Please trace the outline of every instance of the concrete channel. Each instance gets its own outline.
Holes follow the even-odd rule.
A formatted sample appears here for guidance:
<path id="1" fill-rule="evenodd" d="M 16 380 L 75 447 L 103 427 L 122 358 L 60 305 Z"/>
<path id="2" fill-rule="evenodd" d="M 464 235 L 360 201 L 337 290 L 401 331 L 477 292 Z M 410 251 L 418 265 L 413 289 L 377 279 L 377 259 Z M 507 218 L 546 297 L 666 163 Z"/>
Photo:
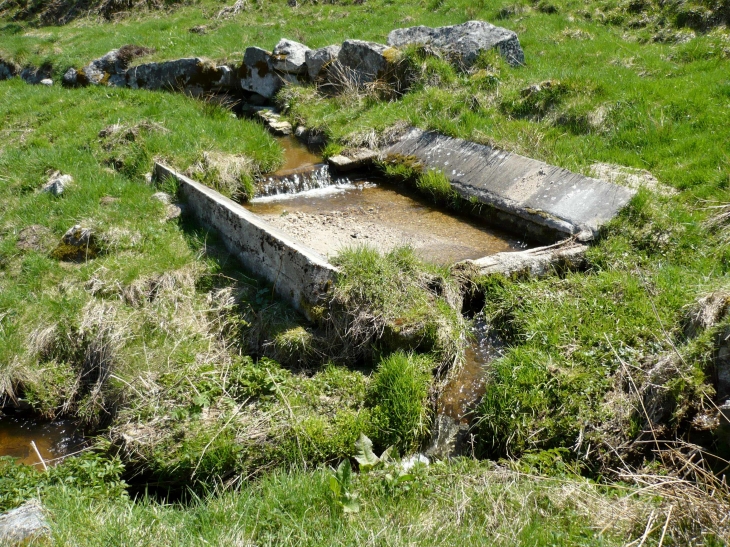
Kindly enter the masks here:
<path id="1" fill-rule="evenodd" d="M 276 294 L 311 320 L 313 308 L 323 304 L 333 284 L 337 271 L 326 259 L 309 248 L 298 243 L 285 233 L 270 225 L 238 204 L 212 189 L 166 167 L 159 163 L 155 163 L 155 174 L 159 181 L 172 176 L 178 183 L 180 197 L 185 200 L 188 207 L 201 224 L 217 232 L 229 251 L 251 272 L 272 284 Z"/>
<path id="2" fill-rule="evenodd" d="M 614 217 L 633 195 L 632 190 L 604 181 L 590 178 L 535 160 L 482 145 L 412 128 L 399 141 L 382 151 L 383 155 L 394 154 L 414 156 L 427 168 L 439 169 L 446 174 L 455 190 L 463 197 L 484 204 L 491 222 L 498 222 L 515 232 L 528 233 L 535 239 L 551 245 L 515 252 L 500 252 L 490 256 L 462 262 L 485 274 L 526 275 L 538 276 L 547 274 L 555 268 L 578 267 L 586 250 L 585 243 L 596 236 L 601 225 Z M 172 177 L 177 180 L 181 197 L 201 224 L 217 232 L 230 252 L 252 273 L 272 284 L 276 294 L 311 320 L 314 308 L 325 305 L 338 271 L 325 257 L 250 211 L 212 189 L 157 162 L 154 171 L 158 178 Z M 559 240 L 567 240 L 563 245 L 553 245 Z"/>

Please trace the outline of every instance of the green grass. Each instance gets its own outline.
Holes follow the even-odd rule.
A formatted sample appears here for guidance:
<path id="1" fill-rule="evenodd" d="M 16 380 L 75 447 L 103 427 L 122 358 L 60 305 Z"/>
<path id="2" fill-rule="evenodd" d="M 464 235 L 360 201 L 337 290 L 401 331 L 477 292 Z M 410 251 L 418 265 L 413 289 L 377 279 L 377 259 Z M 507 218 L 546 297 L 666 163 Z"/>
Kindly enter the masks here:
<path id="1" fill-rule="evenodd" d="M 15 80 L 0 85 L 0 390 L 21 393 L 44 415 L 70 414 L 93 424 L 116 408 L 107 439 L 116 451 L 129 438 L 123 453 L 129 476 L 138 473 L 162 488 L 192 485 L 198 493 L 225 482 L 240 488 L 184 507 L 105 496 L 52 484 L 42 486 L 57 544 L 263 544 L 448 543 L 613 545 L 639 538 L 662 493 L 636 513 L 612 510 L 622 490 L 601 489 L 573 476 L 557 479 L 496 474 L 486 463 L 434 464 L 412 483 L 374 474 L 354 478 L 362 512 L 342 517 L 328 491 L 329 471 L 311 466 L 332 465 L 354 453 L 354 443 L 364 431 L 379 444 L 415 449 L 425 434 L 432 377 L 425 373 L 458 355 L 465 327 L 456 283 L 449 271 L 420 263 L 407 249 L 382 256 L 368 249 L 344 251 L 336 261 L 343 271 L 332 310 L 324 310 L 320 331 L 306 323 L 238 268 L 214 236 L 189 223 L 163 222 L 164 209 L 143 177 L 157 157 L 181 170 L 202 162 L 206 151 L 247 157 L 252 171 L 275 168 L 282 151 L 262 128 L 218 107 L 178 95 L 122 89 L 32 87 Z M 484 54 L 472 71 L 461 72 L 443 59 L 416 49 L 404 52 L 412 83 L 409 92 L 391 101 L 367 92 L 327 98 L 312 88 L 286 88 L 277 99 L 291 120 L 322 130 L 330 137 L 328 153 L 378 141 L 381 131 L 404 122 L 520 153 L 587 174 L 595 161 L 648 169 L 674 196 L 642 190 L 588 252 L 588 271 L 538 280 L 476 279 L 474 288 L 485 295 L 484 313 L 506 341 L 505 356 L 493 363 L 474 438 L 474 452 L 484 457 L 524 456 L 522 469 L 578 469 L 605 478 L 623 464 L 642 466 L 652 455 L 631 442 L 647 440 L 649 429 L 669 439 L 696 439 L 693 420 L 712 409 L 714 338 L 729 319 L 691 338 L 685 331 L 688 307 L 701 295 L 727 285 L 730 251 L 726 230 L 709 227 L 707 204 L 730 201 L 728 32 L 710 20 L 726 4 L 701 2 L 498 2 L 369 0 L 366 4 L 254 3 L 234 19 L 214 19 L 224 3 L 205 0 L 165 12 L 134 12 L 112 23 L 85 17 L 59 27 L 2 19 L 0 56 L 25 64 L 53 63 L 55 77 L 128 42 L 157 49 L 141 62 L 197 55 L 237 63 L 249 44 L 270 48 L 283 36 L 317 47 L 356 37 L 383 42 L 391 29 L 412 24 L 441 25 L 482 18 L 517 31 L 526 55 L 526 67 L 510 68 L 496 54 Z M 19 232 L 32 224 L 47 227 L 54 242 L 76 222 L 95 229 L 102 253 L 77 265 L 52 259 L 52 248 L 18 249 Z M 451 199 L 441 175 L 396 162 L 385 166 L 386 174 L 413 182 L 438 201 Z M 87 356 L 102 356 L 113 347 L 112 375 L 101 394 L 77 384 Z M 665 544 L 718 544 L 699 519 L 672 521 Z M 74 175 L 75 183 L 59 199 L 37 191 L 51 169 Z M 101 138 L 98 132 L 115 123 L 134 130 L 130 139 Z M 649 424 L 637 391 L 651 395 L 655 420 Z M 655 364 L 674 354 L 669 376 L 656 378 Z M 345 333 L 352 346 L 334 351 L 331 341 Z M 655 524 L 646 543 L 658 545 L 661 524 Z M 15 478 L 7 489 L 32 485 L 35 479 Z M 189 27 L 209 25 L 206 34 L 189 33 Z M 231 195 L 249 180 L 234 180 Z M 626 519 L 613 526 L 607 514 Z M 617 459 L 614 447 L 629 448 Z"/>
<path id="2" fill-rule="evenodd" d="M 146 498 L 133 503 L 125 499 L 94 500 L 72 489 L 53 489 L 43 497 L 53 525 L 52 545 L 157 545 L 161 546 L 214 545 L 362 545 L 373 541 L 389 545 L 439 545 L 458 543 L 502 546 L 535 545 L 574 545 L 597 546 L 620 545 L 643 534 L 643 520 L 655 506 L 650 499 L 624 497 L 629 493 L 618 490 L 605 492 L 590 483 L 580 480 L 570 485 L 559 479 L 543 479 L 536 483 L 532 477 L 473 462 L 461 462 L 416 469 L 412 480 L 391 486 L 385 472 L 355 476 L 351 487 L 358 496 L 360 512 L 341 515 L 329 487 L 331 472 L 323 469 L 312 472 L 273 473 L 259 481 L 246 484 L 240 490 L 198 500 L 186 506 L 162 504 Z M 658 541 L 659 531 L 650 536 L 651 543 Z M 619 513 L 611 513 L 617 507 L 623 507 Z"/>
<path id="3" fill-rule="evenodd" d="M 383 449 L 393 446 L 407 452 L 417 450 L 429 433 L 431 424 L 428 396 L 435 362 L 430 357 L 396 352 L 381 360 L 373 378 L 368 397 L 373 407 L 372 415 L 373 441 Z"/>

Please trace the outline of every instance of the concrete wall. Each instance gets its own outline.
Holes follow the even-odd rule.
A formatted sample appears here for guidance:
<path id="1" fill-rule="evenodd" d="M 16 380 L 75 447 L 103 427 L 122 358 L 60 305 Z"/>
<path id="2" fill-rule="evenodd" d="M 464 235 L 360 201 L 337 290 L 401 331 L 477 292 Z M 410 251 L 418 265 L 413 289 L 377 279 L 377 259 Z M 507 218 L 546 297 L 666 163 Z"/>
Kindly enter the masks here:
<path id="1" fill-rule="evenodd" d="M 413 128 L 398 141 L 383 150 L 384 154 L 398 154 L 417 157 L 424 166 L 442 171 L 449 179 L 453 188 L 465 199 L 476 200 L 487 207 L 481 216 L 493 223 L 518 234 L 522 232 L 543 241 L 548 241 L 573 236 L 582 241 L 594 239 L 601 225 L 614 217 L 629 201 L 635 192 L 631 189 L 588 177 L 536 160 L 490 147 Z"/>
<path id="2" fill-rule="evenodd" d="M 156 162 L 155 173 L 158 178 L 174 177 L 179 182 L 179 194 L 186 202 L 189 209 L 203 225 L 218 232 L 229 251 L 236 256 L 243 266 L 252 273 L 274 285 L 274 290 L 280 297 L 309 318 L 313 318 L 312 307 L 324 304 L 337 274 L 337 269 L 323 257 L 312 250 L 294 241 L 287 235 L 236 203 L 207 187 Z"/>

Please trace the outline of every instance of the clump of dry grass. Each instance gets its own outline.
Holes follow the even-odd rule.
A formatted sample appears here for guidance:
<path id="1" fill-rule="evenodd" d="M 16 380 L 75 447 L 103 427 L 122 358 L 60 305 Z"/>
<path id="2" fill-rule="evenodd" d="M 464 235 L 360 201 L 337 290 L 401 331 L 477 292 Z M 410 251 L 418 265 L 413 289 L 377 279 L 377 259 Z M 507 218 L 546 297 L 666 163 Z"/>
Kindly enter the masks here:
<path id="1" fill-rule="evenodd" d="M 727 314 L 730 303 L 730 291 L 724 289 L 720 289 L 712 292 L 701 297 L 692 305 L 687 307 L 684 323 L 684 327 L 685 335 L 689 338 L 695 337 L 701 332 L 710 328 L 716 324 Z"/>
<path id="2" fill-rule="evenodd" d="M 254 164 L 252 160 L 245 156 L 210 151 L 202 153 L 198 160 L 186 171 L 187 175 L 214 188 L 225 195 L 241 201 L 247 201 L 254 196 L 255 189 L 253 180 L 254 170 Z"/>

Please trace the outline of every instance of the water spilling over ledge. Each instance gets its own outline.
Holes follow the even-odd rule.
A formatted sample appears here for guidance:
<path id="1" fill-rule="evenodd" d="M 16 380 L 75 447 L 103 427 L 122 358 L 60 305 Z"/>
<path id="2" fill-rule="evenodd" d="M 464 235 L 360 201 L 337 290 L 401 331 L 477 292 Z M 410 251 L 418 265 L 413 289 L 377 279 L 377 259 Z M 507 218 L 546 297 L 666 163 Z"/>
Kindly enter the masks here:
<path id="1" fill-rule="evenodd" d="M 347 179 L 335 178 L 332 175 L 329 168 L 326 164 L 318 164 L 313 166 L 289 171 L 278 172 L 275 174 L 260 179 L 257 184 L 257 189 L 256 193 L 257 197 L 262 197 L 301 193 L 317 189 L 321 189 L 340 184 L 345 184 L 349 182 Z"/>

